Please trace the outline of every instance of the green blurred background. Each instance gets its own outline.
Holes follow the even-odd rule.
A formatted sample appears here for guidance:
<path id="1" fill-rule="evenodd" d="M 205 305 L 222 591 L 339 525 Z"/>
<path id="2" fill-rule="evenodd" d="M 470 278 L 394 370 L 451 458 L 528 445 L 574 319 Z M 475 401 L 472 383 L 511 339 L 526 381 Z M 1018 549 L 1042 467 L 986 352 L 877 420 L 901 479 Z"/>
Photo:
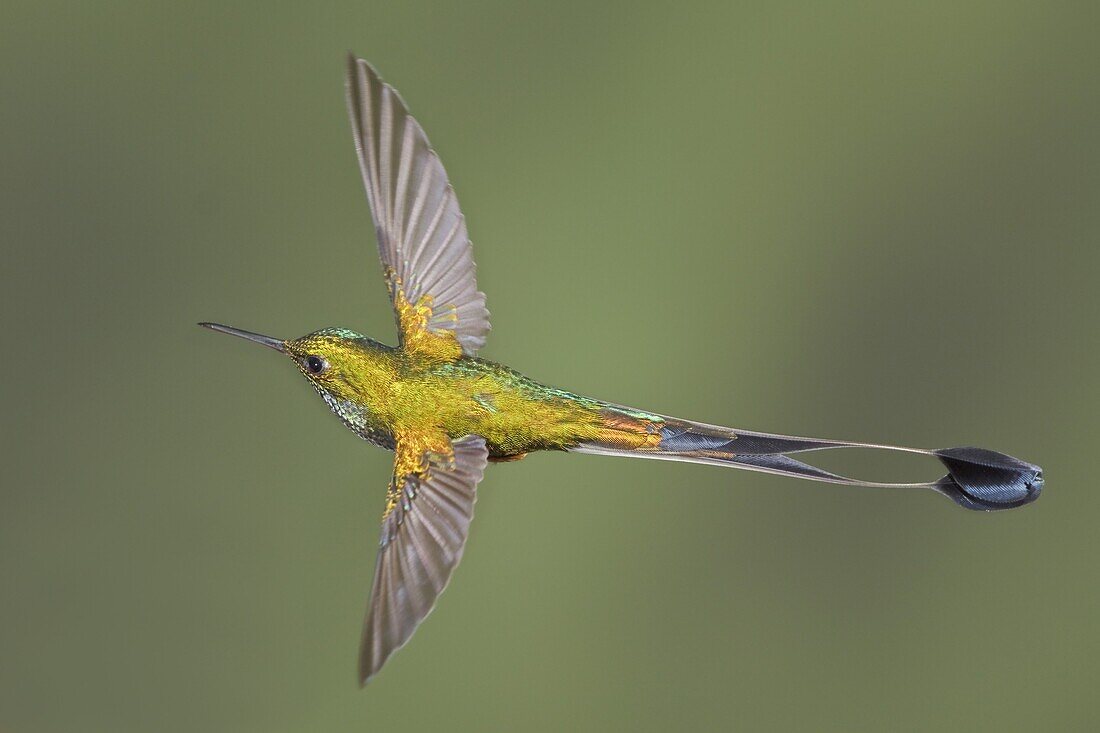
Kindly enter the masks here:
<path id="1" fill-rule="evenodd" d="M 1097 459 L 1100 67 L 1095 3 L 462 2 L 248 3 L 7 2 L 0 14 L 0 187 L 5 371 L 0 539 L 0 731 L 118 731 L 857 730 L 1082 730 L 1098 723 Z M 488 470 L 466 558 L 435 614 L 365 692 L 356 688 L 356 652 L 390 458 L 344 430 L 290 366 L 266 351 L 195 328 L 205 318 L 288 337 L 337 323 L 392 341 L 393 331 L 343 108 L 344 51 L 368 57 L 409 101 L 447 165 L 467 216 L 495 329 L 483 355 L 572 390 L 653 410 L 748 428 L 925 446 L 982 444 L 1044 465 L 1049 484 L 1041 502 L 999 516 L 969 513 L 930 493 L 876 492 L 697 466 L 545 454 Z"/>

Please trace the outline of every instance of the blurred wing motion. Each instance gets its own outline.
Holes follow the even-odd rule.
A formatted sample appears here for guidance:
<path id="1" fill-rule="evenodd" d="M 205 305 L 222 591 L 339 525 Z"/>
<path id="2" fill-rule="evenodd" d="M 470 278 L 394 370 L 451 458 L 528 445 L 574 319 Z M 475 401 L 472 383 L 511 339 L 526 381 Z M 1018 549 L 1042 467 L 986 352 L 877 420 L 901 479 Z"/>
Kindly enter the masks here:
<path id="1" fill-rule="evenodd" d="M 398 93 L 381 79 L 368 63 L 349 55 L 348 104 L 362 177 L 376 228 L 379 251 L 404 342 L 408 335 L 408 322 L 404 312 L 410 305 L 424 307 L 423 327 L 436 334 L 452 333 L 466 355 L 473 355 L 484 343 L 490 327 L 484 294 L 477 290 L 472 249 L 457 199 L 437 154 L 432 150 L 423 129 L 409 113 Z"/>
<path id="2" fill-rule="evenodd" d="M 487 450 L 482 437 L 468 436 L 453 442 L 453 459 L 428 454 L 425 470 L 401 476 L 395 473 L 391 487 L 396 503 L 389 507 L 383 521 L 380 544 L 360 655 L 360 680 L 363 685 L 379 671 L 389 657 L 409 640 L 416 628 L 431 611 L 462 556 L 476 498 L 476 487 L 482 477 L 487 460 Z"/>

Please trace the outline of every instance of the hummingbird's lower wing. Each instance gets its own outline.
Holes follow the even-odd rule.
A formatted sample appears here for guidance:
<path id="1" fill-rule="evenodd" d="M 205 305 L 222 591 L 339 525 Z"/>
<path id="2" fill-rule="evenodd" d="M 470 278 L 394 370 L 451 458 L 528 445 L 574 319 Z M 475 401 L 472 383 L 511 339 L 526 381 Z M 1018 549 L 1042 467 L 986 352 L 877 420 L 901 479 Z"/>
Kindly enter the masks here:
<path id="1" fill-rule="evenodd" d="M 379 671 L 389 657 L 409 640 L 416 628 L 431 611 L 462 556 L 476 499 L 476 487 L 482 477 L 488 455 L 484 439 L 478 436 L 467 436 L 451 443 L 454 458 L 427 452 L 423 469 L 398 476 L 400 460 L 395 466 L 391 495 L 397 501 L 388 508 L 383 521 L 380 544 L 360 653 L 360 683 L 364 684 Z"/>

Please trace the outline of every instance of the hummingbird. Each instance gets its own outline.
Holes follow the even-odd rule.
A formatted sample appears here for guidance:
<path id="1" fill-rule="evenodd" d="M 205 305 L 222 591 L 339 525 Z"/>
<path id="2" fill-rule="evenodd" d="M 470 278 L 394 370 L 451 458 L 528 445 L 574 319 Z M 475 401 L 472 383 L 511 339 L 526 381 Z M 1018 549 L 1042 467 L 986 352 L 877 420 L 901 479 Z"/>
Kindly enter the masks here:
<path id="1" fill-rule="evenodd" d="M 398 93 L 365 61 L 348 54 L 346 98 L 360 171 L 375 228 L 377 245 L 399 337 L 393 347 L 346 328 L 327 327 L 296 339 L 280 339 L 207 321 L 198 325 L 255 342 L 287 356 L 345 426 L 363 439 L 394 453 L 393 469 L 385 495 L 377 557 L 359 655 L 359 682 L 363 686 L 410 637 L 435 605 L 464 553 L 480 480 L 488 463 L 520 460 L 533 451 L 550 450 L 709 464 L 860 487 L 932 490 L 969 510 L 992 511 L 1024 506 L 1038 498 L 1044 482 L 1041 467 L 983 448 L 924 449 L 766 433 L 696 422 L 591 398 L 542 384 L 506 366 L 476 356 L 490 330 L 489 313 L 475 280 L 475 265 L 465 220 L 439 157 Z M 869 448 L 927 455 L 939 461 L 948 471 L 941 479 L 920 483 L 883 483 L 861 480 L 821 469 L 791 454 L 841 448 Z"/>

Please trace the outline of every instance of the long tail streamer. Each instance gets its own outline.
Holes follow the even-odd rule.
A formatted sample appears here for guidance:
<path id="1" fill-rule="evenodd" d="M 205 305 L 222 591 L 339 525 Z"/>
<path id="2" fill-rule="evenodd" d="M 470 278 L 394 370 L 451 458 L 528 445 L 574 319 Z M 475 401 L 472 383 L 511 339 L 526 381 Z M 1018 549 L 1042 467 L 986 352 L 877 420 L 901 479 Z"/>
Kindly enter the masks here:
<path id="1" fill-rule="evenodd" d="M 1037 499 L 1043 486 L 1043 475 L 1040 467 L 992 450 L 973 447 L 923 449 L 845 441 L 797 437 L 735 429 L 661 416 L 657 421 L 646 421 L 660 442 L 639 447 L 626 447 L 616 438 L 625 417 L 639 420 L 639 412 L 618 406 L 608 406 L 609 424 L 615 426 L 606 439 L 587 442 L 571 449 L 580 452 L 692 462 L 741 468 L 837 484 L 874 488 L 931 489 L 951 499 L 964 508 L 981 511 L 993 511 L 1020 507 Z M 936 457 L 949 473 L 936 481 L 917 483 L 883 483 L 862 480 L 827 471 L 794 458 L 787 454 L 839 448 L 858 448 L 897 451 Z"/>

